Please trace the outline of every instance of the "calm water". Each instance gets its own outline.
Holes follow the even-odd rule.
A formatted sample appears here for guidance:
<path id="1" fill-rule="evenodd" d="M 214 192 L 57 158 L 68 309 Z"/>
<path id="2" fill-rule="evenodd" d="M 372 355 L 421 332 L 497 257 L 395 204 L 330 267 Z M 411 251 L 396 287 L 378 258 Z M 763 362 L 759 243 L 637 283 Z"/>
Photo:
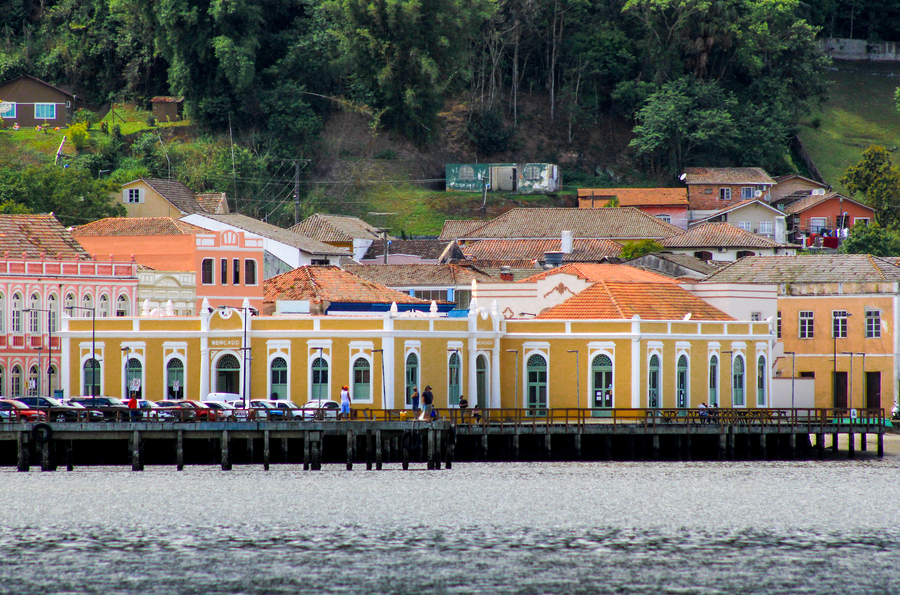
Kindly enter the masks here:
<path id="1" fill-rule="evenodd" d="M 86 468 L 70 473 L 0 471 L 0 593 L 243 593 L 262 594 L 301 593 L 900 593 L 900 467 L 886 460 L 864 462 L 459 464 L 452 471 L 345 471 L 334 465 L 314 474 L 295 467 L 222 472 L 215 468 L 155 469 L 136 474 L 127 469 Z"/>

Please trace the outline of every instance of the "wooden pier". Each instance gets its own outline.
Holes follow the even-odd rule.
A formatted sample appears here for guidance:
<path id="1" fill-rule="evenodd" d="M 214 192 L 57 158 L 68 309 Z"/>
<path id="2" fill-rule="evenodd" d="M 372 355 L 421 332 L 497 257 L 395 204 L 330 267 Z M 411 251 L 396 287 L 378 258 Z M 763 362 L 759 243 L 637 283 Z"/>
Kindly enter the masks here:
<path id="1" fill-rule="evenodd" d="M 219 465 L 225 471 L 236 465 L 260 465 L 267 470 L 274 464 L 303 464 L 304 470 L 320 470 L 323 464 L 361 465 L 379 470 L 387 463 L 400 463 L 405 470 L 413 464 L 432 470 L 449 469 L 455 461 L 716 460 L 825 457 L 826 447 L 837 453 L 840 435 L 848 436 L 848 457 L 854 458 L 857 435 L 860 450 L 866 450 L 868 435 L 876 435 L 877 456 L 883 456 L 886 424 L 883 410 L 796 409 L 792 410 L 655 410 L 497 409 L 474 415 L 470 411 L 444 410 L 434 422 L 404 420 L 405 412 L 369 409 L 348 420 L 224 421 L 187 422 L 159 420 L 92 422 L 0 423 L 0 465 L 15 466 L 22 472 L 39 465 L 42 470 L 72 469 L 77 465 L 130 465 L 136 472 L 148 465 L 171 465 L 182 471 L 185 465 Z"/>

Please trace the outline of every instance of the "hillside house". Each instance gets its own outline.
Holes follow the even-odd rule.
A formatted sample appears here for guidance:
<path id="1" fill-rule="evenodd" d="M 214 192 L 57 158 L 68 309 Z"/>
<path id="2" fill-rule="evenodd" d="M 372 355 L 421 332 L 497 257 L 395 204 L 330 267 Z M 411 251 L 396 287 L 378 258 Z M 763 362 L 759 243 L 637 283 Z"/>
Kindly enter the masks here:
<path id="1" fill-rule="evenodd" d="M 195 213 L 207 213 L 228 214 L 226 193 L 196 193 L 178 180 L 164 179 L 140 178 L 122 185 L 121 190 L 112 194 L 114 200 L 124 205 L 128 217 L 172 217 L 176 218 Z"/>
<path id="2" fill-rule="evenodd" d="M 9 106 L 0 116 L 5 123 L 10 127 L 14 124 L 24 127 L 34 127 L 38 125 L 53 127 L 68 126 L 75 109 L 75 95 L 29 75 L 22 75 L 0 83 L 0 102 Z"/>
<path id="3" fill-rule="evenodd" d="M 184 97 L 162 96 L 157 96 L 150 100 L 153 117 L 160 123 L 173 122 L 181 120 L 183 116 Z"/>
<path id="4" fill-rule="evenodd" d="M 783 209 L 788 219 L 789 234 L 793 241 L 810 245 L 821 243 L 827 247 L 838 247 L 839 234 L 830 233 L 831 237 L 824 237 L 820 243 L 817 239 L 825 232 L 832 232 L 836 230 L 850 229 L 857 224 L 867 225 L 875 221 L 875 210 L 867 205 L 837 193 L 827 193 L 823 190 L 816 190 L 815 193 L 785 205 Z"/>
<path id="5" fill-rule="evenodd" d="M 683 188 L 611 188 L 607 189 L 578 189 L 578 207 L 590 209 L 607 207 L 614 197 L 620 207 L 634 207 L 665 222 L 670 223 L 682 229 L 687 229 L 689 216 L 687 191 Z"/>
<path id="6" fill-rule="evenodd" d="M 714 212 L 706 217 L 692 220 L 690 228 L 703 223 L 722 222 L 730 223 L 743 230 L 782 243 L 786 242 L 786 223 L 784 213 L 760 200 L 754 199 L 739 202 Z"/>
<path id="7" fill-rule="evenodd" d="M 793 255 L 799 247 L 791 244 L 780 243 L 737 227 L 729 223 L 719 222 L 708 222 L 692 227 L 687 231 L 661 240 L 662 245 L 670 252 L 691 255 L 701 260 L 731 261 L 749 256 L 764 255 Z"/>
<path id="8" fill-rule="evenodd" d="M 689 205 L 693 218 L 702 218 L 718 210 L 744 200 L 752 200 L 758 198 L 768 202 L 771 188 L 776 182 L 761 168 L 716 168 L 694 167 L 686 168 L 681 178 L 687 186 Z"/>
<path id="9" fill-rule="evenodd" d="M 500 191 L 527 194 L 540 194 L 557 192 L 563 187 L 559 165 L 544 163 L 496 163 L 494 164 L 446 164 L 446 191 L 481 192 L 486 188 L 488 192 Z"/>

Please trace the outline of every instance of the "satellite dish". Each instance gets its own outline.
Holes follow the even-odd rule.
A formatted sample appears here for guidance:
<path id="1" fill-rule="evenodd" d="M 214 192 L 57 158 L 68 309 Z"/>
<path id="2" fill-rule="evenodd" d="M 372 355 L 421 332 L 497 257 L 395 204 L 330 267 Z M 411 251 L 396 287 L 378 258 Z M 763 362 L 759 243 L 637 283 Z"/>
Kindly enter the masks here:
<path id="1" fill-rule="evenodd" d="M 9 102 L 4 101 L 0 102 L 0 114 L 5 114 L 11 111 L 12 109 L 12 104 Z"/>
<path id="2" fill-rule="evenodd" d="M 684 181 L 686 177 L 686 173 L 684 173 L 678 178 L 682 181 Z"/>
<path id="3" fill-rule="evenodd" d="M 757 190 L 754 192 L 754 196 L 758 198 L 762 196 L 762 192 L 763 191 Z"/>

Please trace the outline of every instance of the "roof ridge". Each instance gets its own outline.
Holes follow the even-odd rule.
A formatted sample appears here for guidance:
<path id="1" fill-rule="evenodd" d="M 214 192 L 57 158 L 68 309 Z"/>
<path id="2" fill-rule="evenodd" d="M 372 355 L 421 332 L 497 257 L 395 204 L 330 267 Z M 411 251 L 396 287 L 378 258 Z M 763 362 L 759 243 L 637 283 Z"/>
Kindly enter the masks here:
<path id="1" fill-rule="evenodd" d="M 625 313 L 620 306 L 618 301 L 615 296 L 605 279 L 601 279 L 598 283 L 602 283 L 603 287 L 614 306 L 620 317 L 625 318 Z"/>

